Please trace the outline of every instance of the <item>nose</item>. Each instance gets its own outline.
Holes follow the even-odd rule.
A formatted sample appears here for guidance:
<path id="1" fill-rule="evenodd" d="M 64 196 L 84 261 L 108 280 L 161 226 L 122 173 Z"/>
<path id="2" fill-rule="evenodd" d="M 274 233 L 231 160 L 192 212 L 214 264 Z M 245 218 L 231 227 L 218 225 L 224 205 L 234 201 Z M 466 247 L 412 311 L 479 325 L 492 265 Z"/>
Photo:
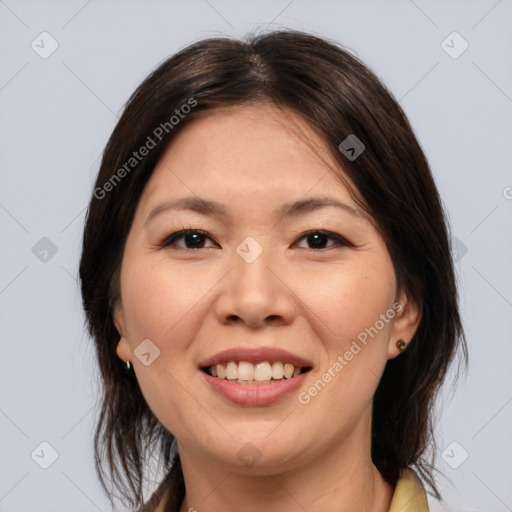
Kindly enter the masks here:
<path id="1" fill-rule="evenodd" d="M 270 254 L 265 251 L 254 261 L 249 263 L 235 253 L 232 260 L 233 268 L 221 283 L 218 299 L 215 305 L 215 313 L 220 323 L 227 325 L 240 324 L 252 328 L 260 328 L 266 325 L 286 325 L 292 322 L 296 313 L 296 301 L 292 291 L 293 283 L 287 282 L 287 276 L 278 270 L 279 266 L 274 263 Z"/>

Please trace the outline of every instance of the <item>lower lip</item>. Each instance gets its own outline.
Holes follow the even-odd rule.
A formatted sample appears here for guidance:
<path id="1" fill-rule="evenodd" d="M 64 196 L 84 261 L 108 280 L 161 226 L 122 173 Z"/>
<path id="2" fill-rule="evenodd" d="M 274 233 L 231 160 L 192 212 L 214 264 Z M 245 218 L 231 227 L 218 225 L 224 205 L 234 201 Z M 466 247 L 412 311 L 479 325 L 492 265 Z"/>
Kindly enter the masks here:
<path id="1" fill-rule="evenodd" d="M 288 379 L 283 379 L 275 383 L 267 384 L 244 385 L 211 376 L 205 372 L 201 371 L 206 380 L 217 393 L 230 401 L 240 405 L 255 406 L 264 406 L 278 401 L 297 390 L 304 382 L 309 372 L 303 373 L 295 377 Z"/>

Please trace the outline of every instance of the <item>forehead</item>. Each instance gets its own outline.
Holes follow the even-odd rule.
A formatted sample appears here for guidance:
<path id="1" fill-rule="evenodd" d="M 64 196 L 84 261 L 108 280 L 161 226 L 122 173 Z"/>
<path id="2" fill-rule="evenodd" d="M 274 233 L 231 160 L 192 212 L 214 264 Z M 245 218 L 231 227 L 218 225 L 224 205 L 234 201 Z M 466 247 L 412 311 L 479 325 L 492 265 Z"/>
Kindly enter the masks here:
<path id="1" fill-rule="evenodd" d="M 348 188 L 340 178 L 340 173 L 351 186 L 348 179 L 332 156 L 325 142 L 302 117 L 292 111 L 268 105 L 243 105 L 223 108 L 207 112 L 191 121 L 171 142 L 159 161 L 140 202 L 156 201 L 185 194 L 206 197 L 214 194 L 227 201 L 242 196 L 256 203 L 266 204 L 277 201 L 283 202 L 284 197 L 295 200 L 310 194 L 316 195 L 328 193 L 353 204 Z"/>

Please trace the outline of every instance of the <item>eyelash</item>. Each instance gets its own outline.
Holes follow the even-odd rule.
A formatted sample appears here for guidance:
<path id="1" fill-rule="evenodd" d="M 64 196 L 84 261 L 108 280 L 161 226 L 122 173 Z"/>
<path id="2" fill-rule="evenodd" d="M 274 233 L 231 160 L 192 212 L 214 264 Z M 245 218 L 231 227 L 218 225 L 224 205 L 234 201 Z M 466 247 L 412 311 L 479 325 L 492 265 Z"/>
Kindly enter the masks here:
<path id="1" fill-rule="evenodd" d="M 311 250 L 316 252 L 328 250 L 332 249 L 334 247 L 354 247 L 354 245 L 342 236 L 326 230 L 320 229 L 310 229 L 300 234 L 298 241 L 318 233 L 336 241 L 336 244 L 326 247 L 318 249 L 314 248 L 306 248 L 307 250 Z M 165 238 L 160 245 L 161 248 L 168 248 L 173 245 L 175 241 L 187 235 L 194 234 L 200 234 L 214 241 L 205 231 L 189 227 L 173 233 Z M 194 248 L 180 247 L 180 249 L 188 251 L 196 251 L 203 248 Z"/>

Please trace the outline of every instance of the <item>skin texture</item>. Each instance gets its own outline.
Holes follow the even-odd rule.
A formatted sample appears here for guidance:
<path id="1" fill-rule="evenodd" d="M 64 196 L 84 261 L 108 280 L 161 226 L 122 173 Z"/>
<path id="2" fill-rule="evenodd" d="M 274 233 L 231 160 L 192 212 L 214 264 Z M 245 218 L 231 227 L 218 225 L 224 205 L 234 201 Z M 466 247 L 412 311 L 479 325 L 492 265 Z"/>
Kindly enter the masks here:
<path id="1" fill-rule="evenodd" d="M 325 162 L 335 167 L 323 142 L 299 115 L 263 104 L 215 110 L 187 125 L 166 150 L 142 194 L 126 244 L 121 271 L 121 300 L 114 315 L 121 337 L 116 351 L 122 360 L 131 361 L 145 399 L 156 417 L 177 438 L 188 495 L 181 510 L 236 511 L 331 511 L 387 511 L 394 491 L 382 478 L 370 459 L 372 399 L 387 360 L 398 356 L 397 339 L 411 340 L 420 320 L 417 306 L 396 288 L 395 270 L 382 237 Z M 234 347 L 281 347 L 314 363 L 300 391 L 305 391 L 350 348 L 352 341 L 398 303 L 400 311 L 355 355 L 308 404 L 300 403 L 296 392 L 271 405 L 256 408 L 232 404 L 211 389 L 198 365 L 219 351 Z M 206 215 L 186 210 L 164 209 L 147 218 L 158 205 L 183 196 L 194 196 L 223 203 L 228 216 Z M 329 206 L 289 218 L 274 213 L 283 203 L 316 196 L 334 197 L 360 213 L 352 215 L 346 209 Z M 182 236 L 165 248 L 161 244 L 172 234 L 187 227 L 207 232 L 196 250 Z M 263 253 L 251 264 L 240 257 L 235 248 L 249 235 L 261 245 Z M 143 339 L 151 339 L 161 354 L 147 367 L 133 353 Z M 236 454 L 248 441 L 258 448 L 262 458 L 252 467 L 246 467 Z M 345 238 L 354 246 L 338 243 L 336 238 L 324 237 L 321 249 L 303 232 L 322 229 Z"/>

